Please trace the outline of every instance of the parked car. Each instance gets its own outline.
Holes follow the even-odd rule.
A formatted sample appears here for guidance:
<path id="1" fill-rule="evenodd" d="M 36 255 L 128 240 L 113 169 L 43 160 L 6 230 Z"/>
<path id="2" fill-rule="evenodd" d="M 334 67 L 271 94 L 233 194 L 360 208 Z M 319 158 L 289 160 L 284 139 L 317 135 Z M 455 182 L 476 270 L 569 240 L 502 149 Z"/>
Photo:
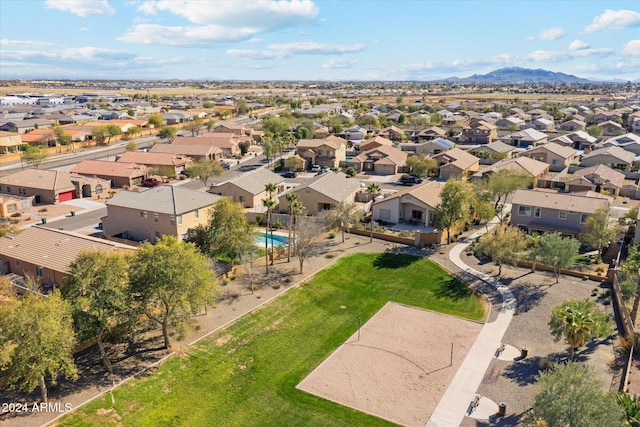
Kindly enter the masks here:
<path id="1" fill-rule="evenodd" d="M 284 172 L 281 176 L 285 178 L 295 178 L 297 177 L 297 173 L 294 171 L 287 171 L 289 172 Z"/>
<path id="2" fill-rule="evenodd" d="M 230 169 L 230 164 L 225 162 L 221 162 L 221 164 L 222 168 L 226 170 Z"/>
<path id="3" fill-rule="evenodd" d="M 418 177 L 411 175 L 402 175 L 400 178 L 399 182 L 404 185 L 412 185 L 422 183 L 422 179 Z"/>
<path id="4" fill-rule="evenodd" d="M 311 169 L 311 172 L 317 173 L 322 171 L 322 170 L 321 166 L 317 165 L 313 165 Z"/>
<path id="5" fill-rule="evenodd" d="M 325 173 L 329 172 L 330 170 L 331 169 L 327 166 L 323 166 L 321 169 L 322 172 Z"/>
<path id="6" fill-rule="evenodd" d="M 164 184 L 164 182 L 155 178 L 146 178 L 141 183 L 143 186 L 150 187 L 160 186 Z"/>

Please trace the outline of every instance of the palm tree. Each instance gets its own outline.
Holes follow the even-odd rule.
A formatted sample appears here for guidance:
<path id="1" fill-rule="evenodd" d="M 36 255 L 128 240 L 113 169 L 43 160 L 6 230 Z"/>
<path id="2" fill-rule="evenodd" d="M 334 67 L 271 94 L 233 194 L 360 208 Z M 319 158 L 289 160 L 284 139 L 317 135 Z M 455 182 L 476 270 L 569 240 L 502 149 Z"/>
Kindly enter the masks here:
<path id="1" fill-rule="evenodd" d="M 366 192 L 372 195 L 371 212 L 371 229 L 370 242 L 374 241 L 373 240 L 373 229 L 374 225 L 373 214 L 373 209 L 375 201 L 375 199 L 379 193 L 380 193 L 381 189 L 380 185 L 376 183 L 371 183 L 367 188 Z"/>
<path id="2" fill-rule="evenodd" d="M 263 206 L 267 209 L 267 218 L 265 228 L 265 239 L 266 261 L 266 273 L 270 272 L 268 268 L 269 262 L 269 255 L 268 240 L 269 230 L 271 227 L 271 219 L 272 221 L 271 215 L 273 207 L 276 205 L 276 201 L 270 198 L 262 199 Z M 271 254 L 272 252 L 271 262 L 273 262 L 273 238 L 272 236 Z"/>
<path id="3" fill-rule="evenodd" d="M 297 194 L 292 192 L 286 194 L 286 198 L 289 204 L 289 213 L 288 236 L 288 263 L 291 259 L 291 244 L 292 242 L 291 237 L 293 218 L 293 205 L 297 200 Z"/>
<path id="4" fill-rule="evenodd" d="M 570 360 L 573 361 L 575 349 L 585 344 L 588 339 L 607 336 L 611 333 L 611 322 L 605 313 L 596 309 L 594 302 L 588 299 L 582 300 L 567 300 L 552 309 L 551 319 L 549 323 L 550 329 L 555 338 L 558 339 L 563 335 L 570 348 Z"/>
<path id="5" fill-rule="evenodd" d="M 293 245 L 293 253 L 295 256 L 296 248 L 295 244 L 296 240 L 296 227 L 297 219 L 298 215 L 304 214 L 304 207 L 301 201 L 296 200 L 292 203 L 293 223 L 293 241 L 289 241 L 289 246 Z"/>
<path id="6" fill-rule="evenodd" d="M 273 183 L 266 183 L 265 186 L 265 191 L 267 192 L 268 198 L 274 202 L 271 208 L 271 213 L 273 209 L 277 204 L 277 201 L 272 198 L 277 193 L 277 185 Z M 269 225 L 271 242 L 272 252 L 271 265 L 273 265 L 273 228 L 272 230 L 271 225 L 272 220 L 269 219 Z M 269 218 L 271 218 L 272 215 L 269 215 Z"/>

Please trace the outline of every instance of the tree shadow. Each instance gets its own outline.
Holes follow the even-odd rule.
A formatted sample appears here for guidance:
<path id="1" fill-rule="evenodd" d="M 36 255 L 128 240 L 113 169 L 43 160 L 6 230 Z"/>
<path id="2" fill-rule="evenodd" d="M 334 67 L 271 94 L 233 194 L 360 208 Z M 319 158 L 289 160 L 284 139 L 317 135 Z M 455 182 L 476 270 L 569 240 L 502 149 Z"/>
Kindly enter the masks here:
<path id="1" fill-rule="evenodd" d="M 508 416 L 502 417 L 497 414 L 491 415 L 488 420 L 476 420 L 476 427 L 514 427 L 521 426 L 521 419 L 524 413 L 520 413 L 518 414 L 512 414 Z"/>
<path id="2" fill-rule="evenodd" d="M 541 363 L 543 358 L 539 356 L 534 356 L 512 363 L 503 369 L 502 375 L 520 386 L 526 386 L 535 383 L 535 377 L 539 374 Z"/>
<path id="3" fill-rule="evenodd" d="M 443 283 L 441 285 L 435 292 L 435 295 L 440 298 L 448 298 L 454 300 L 462 299 L 467 298 L 473 294 L 472 288 L 466 283 L 461 280 L 452 277 Z"/>
<path id="4" fill-rule="evenodd" d="M 530 282 L 521 282 L 511 285 L 509 288 L 514 295 L 517 302 L 516 307 L 516 315 L 526 313 L 538 305 L 542 299 L 546 296 L 549 285 L 541 285 Z"/>
<path id="5" fill-rule="evenodd" d="M 412 255 L 402 254 L 396 254 L 387 252 L 383 252 L 377 256 L 373 264 L 376 268 L 380 269 L 382 268 L 393 269 L 404 268 L 421 259 L 420 257 Z"/>

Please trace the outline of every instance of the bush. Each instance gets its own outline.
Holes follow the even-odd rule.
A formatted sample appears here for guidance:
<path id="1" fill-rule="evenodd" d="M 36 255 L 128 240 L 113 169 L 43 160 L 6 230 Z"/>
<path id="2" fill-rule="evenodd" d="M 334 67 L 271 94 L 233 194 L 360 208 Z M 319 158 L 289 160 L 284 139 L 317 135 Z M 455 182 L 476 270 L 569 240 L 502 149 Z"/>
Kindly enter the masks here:
<path id="1" fill-rule="evenodd" d="M 400 237 L 407 238 L 411 237 L 411 233 L 408 231 L 404 230 L 399 233 L 399 235 Z"/>
<path id="2" fill-rule="evenodd" d="M 284 166 L 280 163 L 277 163 L 274 167 L 274 171 L 277 172 L 282 171 L 283 167 Z"/>
<path id="3" fill-rule="evenodd" d="M 348 167 L 345 172 L 347 176 L 352 177 L 356 175 L 357 173 L 357 171 L 352 167 Z"/>
<path id="4" fill-rule="evenodd" d="M 328 238 L 331 239 L 335 239 L 336 235 L 336 232 L 335 231 L 331 231 L 330 233 L 329 231 Z"/>
<path id="5" fill-rule="evenodd" d="M 49 210 L 46 208 L 42 208 L 37 211 L 39 212 L 46 212 Z"/>
<path id="6" fill-rule="evenodd" d="M 17 218 L 21 217 L 21 213 L 19 212 L 17 212 L 11 215 L 12 218 Z"/>
<path id="7" fill-rule="evenodd" d="M 229 284 L 230 280 L 227 278 L 226 278 L 222 280 L 222 285 L 225 286 Z"/>

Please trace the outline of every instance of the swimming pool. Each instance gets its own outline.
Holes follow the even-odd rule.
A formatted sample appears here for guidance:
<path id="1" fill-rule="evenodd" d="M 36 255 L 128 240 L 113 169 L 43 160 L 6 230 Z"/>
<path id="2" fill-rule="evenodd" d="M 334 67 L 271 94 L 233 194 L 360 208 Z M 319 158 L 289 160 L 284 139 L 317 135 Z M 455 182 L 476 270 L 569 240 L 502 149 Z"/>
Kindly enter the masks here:
<path id="1" fill-rule="evenodd" d="M 289 237 L 275 234 L 273 236 L 273 244 L 276 246 L 280 245 L 287 246 L 288 244 L 288 238 Z M 256 245 L 261 246 L 265 246 L 265 232 L 256 233 L 253 237 Z M 272 244 L 271 243 L 271 236 L 268 236 L 268 245 Z"/>

